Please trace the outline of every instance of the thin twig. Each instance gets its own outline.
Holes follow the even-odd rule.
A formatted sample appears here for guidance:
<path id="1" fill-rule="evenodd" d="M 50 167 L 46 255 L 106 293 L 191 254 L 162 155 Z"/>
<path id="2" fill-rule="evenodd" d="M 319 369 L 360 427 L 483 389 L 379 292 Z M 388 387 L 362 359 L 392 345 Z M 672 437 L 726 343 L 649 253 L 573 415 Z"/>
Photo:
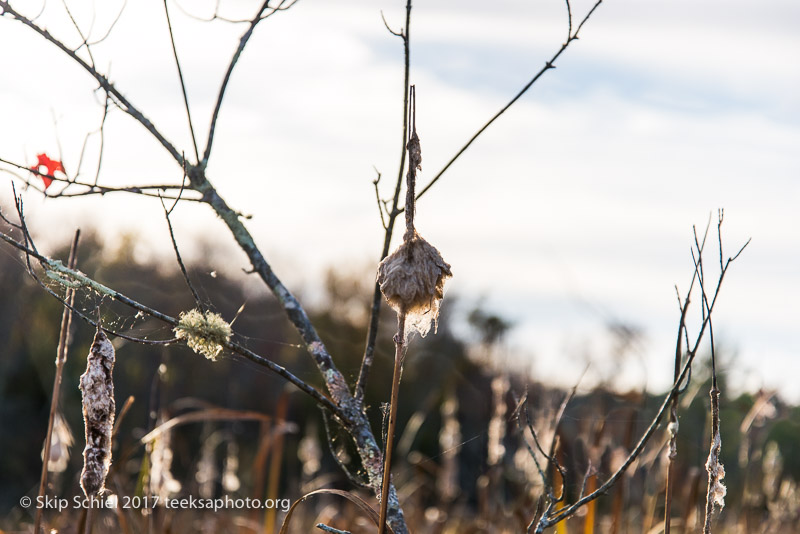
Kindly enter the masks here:
<path id="1" fill-rule="evenodd" d="M 640 454 L 660 423 L 661 419 L 671 404 L 673 397 L 681 390 L 681 386 L 688 377 L 694 359 L 704 336 L 705 331 L 709 326 L 710 320 L 726 273 L 730 265 L 742 252 L 750 242 L 749 239 L 739 250 L 736 255 L 728 259 L 720 273 L 713 296 L 710 300 L 706 299 L 706 312 L 693 346 L 688 352 L 680 373 L 665 397 L 657 413 L 637 444 L 620 467 L 598 489 L 578 500 L 574 503 L 558 510 L 552 516 L 547 509 L 538 522 L 535 532 L 540 533 L 545 529 L 575 514 L 583 505 L 597 498 L 611 488 Z M 687 306 L 684 306 L 683 315 Z"/>
<path id="2" fill-rule="evenodd" d="M 397 31 L 392 30 L 387 21 L 384 15 L 383 10 L 380 11 L 380 12 L 383 23 L 387 30 L 393 35 L 399 37 L 404 38 L 404 34 L 402 28 L 399 32 Z"/>
<path id="3" fill-rule="evenodd" d="M 212 116 L 206 146 L 202 160 L 197 162 L 202 168 L 206 168 L 211 151 L 218 118 L 224 96 L 233 71 L 256 26 L 261 20 L 261 16 L 268 7 L 269 0 L 265 0 L 255 17 L 251 19 L 249 27 L 240 38 L 238 46 L 233 55 L 226 72 L 219 90 L 214 110 Z"/>
<path id="4" fill-rule="evenodd" d="M 178 320 L 170 316 L 136 301 L 114 290 L 95 281 L 82 273 L 67 268 L 61 262 L 42 255 L 27 246 L 0 232 L 0 238 L 29 256 L 39 260 L 48 272 L 54 273 L 60 283 L 80 287 L 88 288 L 170 325 L 177 326 Z M 237 343 L 229 341 L 222 344 L 225 348 L 263 366 L 282 377 L 312 397 L 316 402 L 329 410 L 343 421 L 350 421 L 342 409 L 329 398 L 278 364 L 257 354 Z M 157 341 L 136 339 L 102 328 L 116 336 L 132 340 L 139 343 L 160 344 L 167 344 L 176 343 L 176 339 Z M 86 316 L 73 308 L 83 319 L 93 326 L 97 326 L 97 322 Z M 65 304 L 62 298 L 56 294 L 49 288 L 44 287 L 49 293 Z"/>
<path id="5" fill-rule="evenodd" d="M 331 426 L 332 422 L 329 413 L 325 408 L 321 407 L 323 422 L 327 443 L 332 456 L 339 467 L 343 471 L 347 477 L 356 487 L 369 488 L 369 483 L 362 480 L 354 473 L 350 469 L 342 460 L 339 455 L 333 442 L 333 435 L 331 431 Z"/>
<path id="6" fill-rule="evenodd" d="M 47 195 L 52 198 L 83 196 L 95 194 L 103 195 L 107 193 L 122 192 L 137 194 L 159 198 L 159 193 L 149 193 L 149 191 L 159 191 L 180 190 L 184 189 L 184 184 L 159 184 L 132 186 L 116 187 L 100 186 L 96 184 L 74 180 L 67 178 L 63 178 L 41 172 L 37 168 L 29 167 L 0 157 L 0 162 L 11 166 L 18 169 L 23 170 L 38 176 L 48 178 L 54 182 L 60 182 L 72 185 L 86 187 L 88 191 L 66 194 L 62 192 Z M 45 195 L 45 191 L 34 184 L 15 174 L 12 174 L 22 180 L 28 187 L 32 187 Z M 164 199 L 175 200 L 177 196 L 162 196 Z M 183 197 L 183 200 L 200 201 L 203 199 L 198 199 Z"/>
<path id="7" fill-rule="evenodd" d="M 384 216 L 384 212 L 381 201 L 379 189 L 379 184 L 381 177 L 381 173 L 375 168 L 376 173 L 377 177 L 373 182 L 375 190 L 376 199 L 378 207 L 382 226 L 386 231 L 387 227 L 386 222 Z"/>
<path id="8" fill-rule="evenodd" d="M 112 95 L 120 104 L 123 110 L 145 127 L 179 164 L 182 163 L 180 153 L 142 112 L 137 108 L 111 83 L 107 77 L 99 72 L 91 65 L 80 57 L 63 43 L 33 21 L 13 9 L 9 2 L 5 0 L 0 0 L 0 8 L 12 17 L 30 28 L 61 50 L 91 75 L 105 91 Z"/>
<path id="9" fill-rule="evenodd" d="M 67 353 L 70 342 L 70 333 L 72 322 L 72 314 L 69 307 L 64 307 L 62 315 L 57 353 L 56 366 L 47 431 L 44 446 L 42 468 L 38 497 L 40 501 L 44 496 L 46 491 L 53 431 L 55 418 L 58 408 L 63 370 L 67 357 Z M 71 269 L 75 268 L 77 261 L 77 250 L 80 237 L 80 230 L 76 230 L 69 254 L 68 264 Z M 40 531 L 43 507 L 36 506 L 34 530 L 35 534 Z M 67 289 L 66 299 L 71 306 L 74 301 L 74 290 Z"/>
<path id="10" fill-rule="evenodd" d="M 669 418 L 669 445 L 667 476 L 665 487 L 664 534 L 670 534 L 671 526 L 672 496 L 675 479 L 675 459 L 677 455 L 678 413 L 677 415 L 679 397 L 683 391 L 678 389 L 672 397 Z M 698 277 L 698 271 L 695 267 L 689 287 L 682 305 L 678 294 L 678 302 L 681 313 L 678 328 L 675 356 L 674 373 L 674 381 L 678 379 L 681 368 L 681 363 L 683 358 L 682 345 L 683 334 L 686 333 L 686 340 L 688 344 L 688 332 L 686 332 L 686 317 L 694 284 Z M 698 252 L 698 256 L 702 257 L 710 225 L 710 218 L 709 218 L 701 245 L 698 241 L 697 234 L 693 227 L 694 240 Z M 688 377 L 684 388 L 688 387 Z"/>
<path id="11" fill-rule="evenodd" d="M 558 50 L 520 91 L 479 129 L 458 151 L 418 194 L 417 199 L 421 198 L 441 177 L 450 167 L 492 123 L 504 113 L 536 83 L 544 73 L 551 69 L 555 68 L 554 63 L 569 46 L 573 41 L 577 40 L 581 29 L 588 20 L 603 1 L 604 0 L 598 0 L 584 18 L 577 28 L 561 46 Z"/>
<path id="12" fill-rule="evenodd" d="M 183 99 L 195 155 L 199 164 L 199 154 L 198 145 L 193 126 L 192 116 L 190 110 L 185 82 L 177 51 L 167 1 L 165 0 L 163 2 L 173 55 L 178 72 Z"/>
<path id="13" fill-rule="evenodd" d="M 216 4 L 214 13 L 211 17 L 205 18 L 192 14 L 187 10 L 176 0 L 175 3 L 179 10 L 192 19 L 204 22 L 212 22 L 217 20 L 228 23 L 235 24 L 251 23 L 253 19 L 234 19 L 223 16 L 219 14 L 219 10 L 220 0 L 216 0 Z M 269 7 L 270 11 L 268 13 L 260 15 L 260 20 L 264 20 L 278 12 L 287 10 L 293 6 L 298 0 L 282 0 L 276 7 Z"/>
<path id="14" fill-rule="evenodd" d="M 568 27 L 567 40 L 569 40 L 572 35 L 572 14 L 570 0 L 566 0 L 566 5 L 568 17 Z"/>
<path id="15" fill-rule="evenodd" d="M 394 337 L 395 347 L 395 352 L 388 426 L 385 447 L 384 461 L 379 520 L 379 527 L 378 534 L 384 534 L 386 530 L 386 523 L 389 497 L 391 470 L 391 464 L 394 445 L 394 436 L 396 427 L 397 409 L 403 354 L 405 347 L 405 325 L 406 315 L 402 311 L 398 314 L 397 325 L 397 332 Z"/>
<path id="16" fill-rule="evenodd" d="M 706 467 L 708 474 L 708 481 L 706 497 L 705 517 L 703 530 L 703 534 L 711 534 L 711 528 L 712 516 L 716 499 L 717 486 L 722 484 L 718 475 L 717 471 L 722 469 L 719 458 L 721 448 L 719 399 L 720 393 L 717 382 L 715 345 L 713 333 L 713 323 L 709 314 L 709 335 L 711 358 L 711 372 L 710 407 L 712 424 L 709 457 Z M 721 237 L 721 227 L 723 220 L 723 211 L 719 210 L 718 217 L 719 254 L 721 270 L 725 268 L 723 264 L 723 249 Z M 704 307 L 708 308 L 708 301 L 701 276 L 700 283 Z"/>
<path id="17" fill-rule="evenodd" d="M 516 419 L 518 427 L 522 435 L 522 439 L 530 455 L 533 460 L 541 479 L 544 488 L 549 488 L 548 480 L 547 476 L 542 467 L 535 452 L 523 435 L 526 426 L 531 433 L 538 450 L 549 460 L 541 447 L 529 412 L 528 393 L 527 389 L 522 398 L 518 401 L 517 406 L 512 413 L 512 417 Z M 522 412 L 526 417 L 525 427 L 522 421 Z"/>
<path id="18" fill-rule="evenodd" d="M 127 5 L 127 0 L 123 0 L 122 6 L 112 22 L 107 29 L 105 34 L 99 38 L 93 41 L 87 43 L 87 45 L 95 45 L 100 43 L 107 39 L 113 29 L 117 23 L 120 19 Z"/>
<path id="19" fill-rule="evenodd" d="M 162 201 L 169 233 L 174 251 L 183 277 L 194 298 L 197 308 L 201 311 L 205 312 L 206 308 L 203 304 L 196 289 L 194 287 L 190 279 L 186 268 L 181 256 L 174 234 L 173 228 L 168 210 Z"/>
<path id="20" fill-rule="evenodd" d="M 67 3 L 66 0 L 62 0 L 62 4 L 73 26 L 83 41 L 78 47 L 74 49 L 76 53 L 85 46 L 92 65 L 94 66 L 94 59 L 89 45 L 88 44 L 88 35 L 90 35 L 95 21 L 95 10 L 92 11 L 92 21 L 86 37 L 84 34 L 71 12 Z"/>
<path id="21" fill-rule="evenodd" d="M 388 30 L 402 39 L 404 51 L 403 112 L 401 157 L 391 208 L 388 212 L 388 223 L 385 228 L 384 241 L 379 263 L 388 256 L 396 220 L 402 212 L 398 207 L 405 172 L 406 150 L 408 139 L 409 90 L 410 82 L 410 44 L 411 0 L 407 0 L 405 29 L 397 33 Z M 382 301 L 382 296 L 379 285 L 376 283 L 374 287 L 368 330 L 364 353 L 355 389 L 355 397 L 358 403 L 363 402 L 368 376 L 373 360 L 379 325 L 379 318 Z"/>

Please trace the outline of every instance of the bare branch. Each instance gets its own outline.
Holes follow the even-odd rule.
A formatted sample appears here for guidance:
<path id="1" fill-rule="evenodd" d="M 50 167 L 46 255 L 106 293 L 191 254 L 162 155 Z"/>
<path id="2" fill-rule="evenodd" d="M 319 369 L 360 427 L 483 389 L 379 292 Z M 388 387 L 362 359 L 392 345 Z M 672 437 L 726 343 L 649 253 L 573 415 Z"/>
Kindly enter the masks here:
<path id="1" fill-rule="evenodd" d="M 205 18 L 192 14 L 186 9 L 176 0 L 176 5 L 182 13 L 191 18 L 203 22 L 212 22 L 218 20 L 224 22 L 235 24 L 251 23 L 253 19 L 233 19 L 219 14 L 220 0 L 216 0 L 216 3 L 214 13 L 209 17 Z M 269 11 L 265 14 L 260 15 L 260 20 L 263 20 L 280 11 L 284 11 L 292 7 L 298 0 L 282 0 L 276 7 L 268 7 Z"/>
<path id="2" fill-rule="evenodd" d="M 384 15 L 383 10 L 380 11 L 382 21 L 383 21 L 384 25 L 389 32 L 390 33 L 395 36 L 405 39 L 404 33 L 402 27 L 399 32 L 392 30 L 387 21 Z"/>
<path id="3" fill-rule="evenodd" d="M 375 168 L 377 179 L 373 180 L 373 184 L 375 189 L 376 199 L 378 207 L 382 226 L 386 231 L 387 227 L 384 217 L 383 209 L 380 196 L 379 189 L 379 184 L 381 177 L 381 173 Z"/>
<path id="4" fill-rule="evenodd" d="M 206 308 L 203 304 L 189 277 L 178 247 L 174 234 L 174 232 L 170 217 L 171 212 L 174 208 L 180 198 L 180 193 L 178 199 L 171 209 L 168 210 L 162 199 L 162 206 L 164 209 L 165 217 L 174 252 L 183 277 L 194 298 L 197 308 L 205 313 Z"/>
<path id="5" fill-rule="evenodd" d="M 603 494 L 611 488 L 640 454 L 660 423 L 661 419 L 672 403 L 674 397 L 680 393 L 682 385 L 690 375 L 692 364 L 703 338 L 706 328 L 709 328 L 715 304 L 728 268 L 732 262 L 733 257 L 726 262 L 719 275 L 712 299 L 703 298 L 705 305 L 705 312 L 700 328 L 693 345 L 688 351 L 687 358 L 671 388 L 665 397 L 656 415 L 634 448 L 623 463 L 611 477 L 595 491 L 579 499 L 574 503 L 558 510 L 552 516 L 546 511 L 538 521 L 535 532 L 540 533 L 545 529 L 575 514 L 582 506 Z M 683 322 L 688 306 L 688 294 L 681 311 Z M 699 269 L 696 264 L 694 277 L 699 277 Z M 739 252 L 746 247 L 748 241 Z"/>
<path id="6" fill-rule="evenodd" d="M 81 272 L 70 269 L 57 260 L 52 259 L 39 253 L 0 231 L 0 239 L 40 262 L 50 277 L 67 287 L 88 289 L 117 301 L 129 307 L 146 314 L 172 326 L 178 326 L 177 319 L 138 302 L 92 279 Z M 263 366 L 281 376 L 315 399 L 317 403 L 329 410 L 344 421 L 348 420 L 343 411 L 326 396 L 276 363 L 259 355 L 235 342 L 228 341 L 223 345 L 227 349 Z M 170 344 L 177 341 L 174 339 L 159 341 L 137 339 L 112 331 L 108 331 L 113 335 L 140 343 L 159 344 Z M 97 322 L 86 316 L 78 310 L 71 308 L 90 324 L 97 327 Z M 45 289 L 65 305 L 68 305 L 60 296 L 44 285 Z"/>
<path id="7" fill-rule="evenodd" d="M 99 38 L 93 41 L 87 43 L 87 45 L 95 45 L 100 43 L 106 40 L 117 23 L 120 19 L 127 5 L 127 0 L 123 0 L 122 5 L 119 11 L 107 29 L 105 34 Z"/>
<path id="8" fill-rule="evenodd" d="M 64 183 L 67 187 L 57 193 L 48 193 L 42 188 L 21 176 L 6 169 L 0 169 L 0 171 L 8 172 L 23 182 L 26 186 L 34 189 L 51 198 L 62 198 L 125 192 L 169 200 L 174 200 L 178 199 L 197 202 L 203 201 L 204 199 L 181 196 L 186 184 L 159 184 L 117 187 L 103 186 L 68 178 L 63 178 L 41 172 L 37 169 L 29 167 L 1 158 L 0 162 L 41 177 L 45 177 L 55 182 Z M 65 192 L 68 186 L 76 186 L 85 187 L 87 190 L 69 193 Z M 177 195 L 161 195 L 158 191 L 173 191 L 178 190 Z"/>
<path id="9" fill-rule="evenodd" d="M 44 29 L 39 26 L 32 20 L 19 13 L 5 0 L 0 0 L 0 7 L 3 11 L 3 15 L 7 14 L 30 28 L 61 50 L 91 75 L 100 85 L 103 89 L 114 97 L 124 111 L 130 115 L 147 129 L 180 165 L 182 164 L 181 155 L 174 145 L 167 140 L 149 119 L 130 102 L 109 80 L 106 76 L 98 72 L 95 68 L 80 57 L 72 50 Z"/>
<path id="10" fill-rule="evenodd" d="M 417 195 L 417 199 L 421 198 L 441 177 L 450 167 L 471 145 L 485 130 L 529 90 L 541 77 L 546 72 L 551 69 L 555 68 L 554 63 L 569 46 L 574 41 L 578 39 L 578 35 L 581 29 L 602 2 L 604 0 L 598 0 L 582 21 L 575 31 L 559 49 L 521 90 L 504 106 L 477 131 L 430 181 Z"/>
<path id="11" fill-rule="evenodd" d="M 67 0 L 62 0 L 62 4 L 73 26 L 83 41 L 78 47 L 74 49 L 76 53 L 85 46 L 92 65 L 94 67 L 94 59 L 89 45 L 88 44 L 88 35 L 90 35 L 95 21 L 95 13 L 93 9 L 92 14 L 92 19 L 89 30 L 85 36 L 83 32 L 72 14 L 66 1 Z"/>
<path id="12" fill-rule="evenodd" d="M 333 436 L 331 430 L 331 424 L 336 424 L 330 418 L 329 412 L 323 408 L 321 410 L 327 443 L 332 456 L 339 467 L 343 471 L 347 477 L 356 487 L 369 488 L 369 483 L 358 478 L 342 460 L 339 455 L 333 442 Z"/>
<path id="13" fill-rule="evenodd" d="M 69 307 L 65 307 L 62 314 L 56 362 L 56 368 L 52 391 L 48 424 L 42 457 L 42 469 L 38 494 L 39 499 L 43 498 L 46 492 L 53 432 L 56 414 L 58 409 L 63 370 L 67 357 L 68 348 L 70 344 L 70 333 L 73 316 Z M 80 237 L 80 230 L 76 230 L 70 250 L 68 266 L 74 270 L 77 260 L 77 250 Z M 39 533 L 42 519 L 42 509 L 37 508 L 35 516 L 34 531 Z M 71 306 L 74 301 L 74 290 L 68 289 L 66 293 L 66 300 Z"/>
<path id="14" fill-rule="evenodd" d="M 233 55 L 226 72 L 219 90 L 209 129 L 208 138 L 202 160 L 197 162 L 201 168 L 206 168 L 211 151 L 217 122 L 223 99 L 233 71 L 257 24 L 266 18 L 263 14 L 269 7 L 269 0 L 265 0 L 255 16 L 249 23 L 249 27 L 241 37 L 237 48 Z M 283 9 L 287 9 L 296 3 L 294 1 L 284 7 L 286 1 L 282 0 L 278 7 L 274 8 L 270 14 Z"/>
<path id="15" fill-rule="evenodd" d="M 391 210 L 387 210 L 389 219 L 385 229 L 384 241 L 379 263 L 388 256 L 395 223 L 397 218 L 403 211 L 398 209 L 404 174 L 408 136 L 409 94 L 410 76 L 410 44 L 411 0 L 407 0 L 405 32 L 401 32 L 404 50 L 403 114 L 402 129 L 402 142 L 400 163 L 392 203 Z M 367 339 L 355 391 L 356 400 L 360 403 L 363 399 L 369 372 L 373 359 L 379 324 L 379 317 L 382 300 L 379 284 L 374 286 Z"/>
<path id="16" fill-rule="evenodd" d="M 572 36 L 572 14 L 570 0 L 566 0 L 566 5 L 568 17 L 568 26 L 567 41 L 568 39 L 569 41 Z"/>
<path id="17" fill-rule="evenodd" d="M 179 59 L 176 46 L 170 17 L 168 7 L 167 0 L 164 0 L 163 3 L 173 54 L 179 77 L 184 104 L 196 159 L 199 164 L 199 154 L 198 145 L 193 126 L 192 116 L 190 110 L 187 93 L 182 70 Z"/>

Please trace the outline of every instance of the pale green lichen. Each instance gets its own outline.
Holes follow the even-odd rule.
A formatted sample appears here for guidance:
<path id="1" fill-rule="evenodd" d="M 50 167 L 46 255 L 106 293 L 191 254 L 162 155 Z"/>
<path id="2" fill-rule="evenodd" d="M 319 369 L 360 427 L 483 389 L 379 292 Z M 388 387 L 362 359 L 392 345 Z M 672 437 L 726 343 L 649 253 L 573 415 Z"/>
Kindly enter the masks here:
<path id="1" fill-rule="evenodd" d="M 214 362 L 231 336 L 231 326 L 218 314 L 208 311 L 204 314 L 196 309 L 186 312 L 182 312 L 179 318 L 179 324 L 173 329 L 177 338 L 186 340 L 188 346 L 197 353 L 203 355 Z"/>
<path id="2" fill-rule="evenodd" d="M 46 269 L 48 277 L 67 287 L 74 289 L 81 287 L 87 287 L 93 290 L 99 294 L 108 296 L 113 298 L 117 295 L 116 291 L 106 286 L 95 281 L 79 271 L 71 269 L 58 260 L 50 260 L 46 262 Z"/>

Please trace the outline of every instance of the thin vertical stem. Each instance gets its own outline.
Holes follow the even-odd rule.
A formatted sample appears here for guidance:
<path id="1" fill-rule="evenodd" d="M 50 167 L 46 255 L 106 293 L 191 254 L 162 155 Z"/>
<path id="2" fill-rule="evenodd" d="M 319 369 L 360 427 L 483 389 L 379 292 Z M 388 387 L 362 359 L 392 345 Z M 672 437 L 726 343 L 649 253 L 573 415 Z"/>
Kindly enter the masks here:
<path id="1" fill-rule="evenodd" d="M 196 161 L 199 164 L 200 157 L 192 120 L 184 78 L 178 55 L 171 23 L 167 2 L 167 0 L 164 0 L 164 7 L 169 33 L 173 54 L 179 77 L 183 99 L 194 150 Z"/>
<path id="2" fill-rule="evenodd" d="M 721 447 L 721 441 L 719 438 L 719 427 L 720 423 L 719 402 L 720 391 L 716 386 L 712 386 L 710 393 L 712 421 L 710 454 L 708 463 L 706 467 L 708 471 L 708 488 L 707 486 L 705 517 L 703 529 L 703 534 L 711 534 L 711 523 L 715 500 L 715 486 L 720 483 L 715 471 L 721 468 L 719 460 L 719 456 Z"/>
<path id="3" fill-rule="evenodd" d="M 276 431 L 271 448 L 271 460 L 268 478 L 267 495 L 267 499 L 277 500 L 279 487 L 282 461 L 283 461 L 284 439 L 285 432 L 279 431 L 276 427 Z M 284 390 L 278 401 L 275 418 L 277 424 L 283 424 L 286 420 L 289 402 L 288 392 Z M 277 508 L 271 507 L 266 510 L 263 533 L 272 533 L 276 532 L 276 520 Z"/>
<path id="4" fill-rule="evenodd" d="M 379 523 L 379 534 L 385 534 L 390 485 L 390 476 L 394 437 L 396 424 L 397 407 L 403 355 L 405 344 L 405 312 L 398 314 L 398 329 L 394 338 L 395 344 L 395 354 L 390 406 L 390 413 L 386 439 L 384 461 L 380 508 Z"/>
<path id="5" fill-rule="evenodd" d="M 410 80 L 410 33 L 411 11 L 412 7 L 411 0 L 407 0 L 406 9 L 406 22 L 404 30 L 398 34 L 403 39 L 404 51 L 403 114 L 401 159 L 391 209 L 385 231 L 384 240 L 380 261 L 388 256 L 396 220 L 401 212 L 398 208 L 405 168 L 405 163 L 408 138 L 409 90 Z M 374 357 L 374 353 L 379 324 L 379 316 L 382 299 L 380 288 L 376 282 L 374 287 L 369 326 L 365 349 L 355 389 L 355 397 L 359 402 L 363 401 L 368 376 Z M 395 36 L 399 33 L 392 32 Z"/>
<path id="6" fill-rule="evenodd" d="M 66 300 L 68 304 L 63 310 L 57 351 L 56 370 L 54 379 L 48 425 L 44 446 L 42 470 L 38 494 L 39 498 L 44 497 L 46 491 L 48 474 L 48 468 L 55 417 L 58 407 L 63 370 L 67 355 L 67 348 L 70 343 L 69 333 L 72 321 L 72 308 L 74 301 L 74 290 L 67 288 Z M 74 269 L 77 259 L 77 249 L 81 230 L 76 230 L 69 254 L 68 264 L 70 269 Z M 42 517 L 42 507 L 36 507 L 34 534 L 38 534 L 40 530 Z"/>

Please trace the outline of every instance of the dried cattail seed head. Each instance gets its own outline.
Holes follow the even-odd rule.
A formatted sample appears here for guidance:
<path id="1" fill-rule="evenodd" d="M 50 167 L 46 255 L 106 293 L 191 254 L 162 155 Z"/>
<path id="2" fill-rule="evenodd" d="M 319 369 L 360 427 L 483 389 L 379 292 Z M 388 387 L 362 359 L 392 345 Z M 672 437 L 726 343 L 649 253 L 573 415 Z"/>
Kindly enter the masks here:
<path id="1" fill-rule="evenodd" d="M 406 336 L 415 331 L 424 337 L 432 325 L 436 328 L 440 305 L 445 281 L 452 276 L 450 265 L 445 262 L 438 250 L 415 232 L 413 236 L 403 242 L 397 250 L 382 261 L 378 270 L 377 281 L 384 296 L 392 308 L 399 314 L 404 313 L 406 317 Z"/>
<path id="2" fill-rule="evenodd" d="M 81 475 L 81 487 L 87 497 L 98 495 L 104 491 L 105 482 L 111 461 L 111 441 L 115 415 L 113 372 L 115 353 L 113 346 L 103 331 L 98 329 L 88 357 L 86 371 L 80 378 L 80 389 L 82 393 L 83 413 L 85 429 L 86 445 L 84 452 L 84 465 Z"/>
<path id="3" fill-rule="evenodd" d="M 725 477 L 725 470 L 723 465 L 720 460 L 721 437 L 718 429 L 714 436 L 710 452 L 705 466 L 709 477 L 708 496 L 714 504 L 724 508 L 725 504 L 725 497 L 727 493 L 727 489 L 723 481 Z"/>
<path id="4" fill-rule="evenodd" d="M 421 145 L 419 137 L 416 131 L 414 130 L 408 143 L 407 148 L 409 156 L 409 165 L 414 170 L 422 170 L 421 164 L 422 160 L 421 153 Z"/>
<path id="5" fill-rule="evenodd" d="M 60 412 L 56 412 L 54 419 L 53 429 L 49 454 L 47 459 L 48 471 L 56 473 L 60 473 L 65 471 L 69 464 L 70 454 L 70 450 L 73 445 L 74 441 L 73 435 L 68 424 Z M 42 458 L 44 461 L 44 447 L 42 453 Z"/>

